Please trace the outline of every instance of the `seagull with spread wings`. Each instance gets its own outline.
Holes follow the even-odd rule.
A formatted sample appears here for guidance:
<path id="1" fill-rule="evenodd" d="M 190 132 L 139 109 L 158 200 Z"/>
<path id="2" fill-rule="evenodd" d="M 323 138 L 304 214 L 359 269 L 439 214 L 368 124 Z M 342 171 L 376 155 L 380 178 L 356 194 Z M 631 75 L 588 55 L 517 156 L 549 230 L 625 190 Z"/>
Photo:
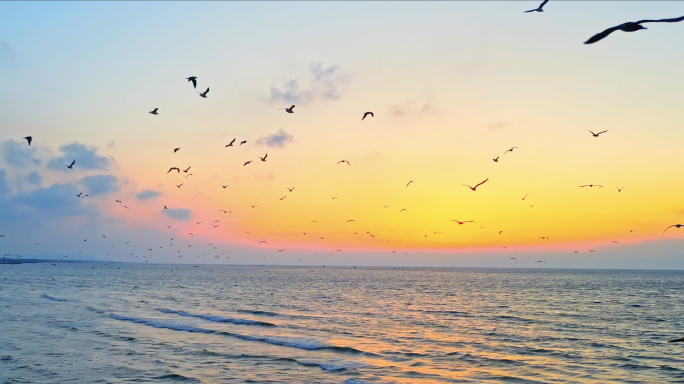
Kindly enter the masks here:
<path id="1" fill-rule="evenodd" d="M 593 136 L 594 137 L 598 137 L 602 134 L 608 132 L 608 130 L 600 131 L 602 132 L 594 133 L 593 131 L 589 130 L 587 131 L 590 132 Z"/>
<path id="2" fill-rule="evenodd" d="M 465 184 L 461 184 L 465 186 L 466 186 L 472 190 L 472 191 L 476 191 L 478 187 L 488 181 L 488 178 L 483 181 L 479 183 L 473 187 Z"/>
<path id="3" fill-rule="evenodd" d="M 609 28 L 593 36 L 583 44 L 592 44 L 597 42 L 605 38 L 614 32 L 619 30 L 625 32 L 633 32 L 641 30 L 648 29 L 640 24 L 649 23 L 667 23 L 680 22 L 684 20 L 684 16 L 681 17 L 666 19 L 651 20 L 647 19 L 634 22 L 627 22 L 614 27 Z"/>
<path id="4" fill-rule="evenodd" d="M 544 12 L 543 9 L 544 5 L 550 0 L 544 0 L 538 8 L 526 11 L 523 13 L 538 12 Z"/>

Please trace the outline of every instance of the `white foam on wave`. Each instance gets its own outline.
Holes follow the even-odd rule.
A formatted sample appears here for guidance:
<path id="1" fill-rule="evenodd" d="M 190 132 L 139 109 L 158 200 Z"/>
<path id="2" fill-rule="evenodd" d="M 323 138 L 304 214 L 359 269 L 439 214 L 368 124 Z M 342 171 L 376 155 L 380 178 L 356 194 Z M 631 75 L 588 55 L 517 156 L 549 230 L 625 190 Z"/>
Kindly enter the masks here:
<path id="1" fill-rule="evenodd" d="M 179 314 L 177 315 L 188 317 L 194 317 L 213 322 L 224 323 L 230 323 L 240 325 L 248 325 L 271 326 L 275 326 L 275 324 L 270 323 L 261 321 L 246 319 L 225 317 L 213 315 L 207 315 L 195 314 L 183 311 L 178 311 L 167 309 L 161 309 L 160 311 L 164 313 Z"/>
<path id="2" fill-rule="evenodd" d="M 179 324 L 168 323 L 152 320 L 142 319 L 130 317 L 122 316 L 114 314 L 110 314 L 110 317 L 118 320 L 129 321 L 134 323 L 148 325 L 157 328 L 191 332 L 210 333 L 215 333 L 215 331 Z"/>

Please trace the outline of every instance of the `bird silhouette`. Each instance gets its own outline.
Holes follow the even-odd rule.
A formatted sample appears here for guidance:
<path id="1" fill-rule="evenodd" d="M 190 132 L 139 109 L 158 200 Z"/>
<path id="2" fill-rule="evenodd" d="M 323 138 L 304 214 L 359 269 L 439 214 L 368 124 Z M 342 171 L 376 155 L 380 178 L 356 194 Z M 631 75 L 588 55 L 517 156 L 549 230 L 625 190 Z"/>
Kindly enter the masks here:
<path id="1" fill-rule="evenodd" d="M 402 209 L 398 212 L 400 213 L 404 211 L 409 211 L 406 209 Z"/>
<path id="2" fill-rule="evenodd" d="M 242 165 L 245 166 L 249 164 L 253 162 L 251 160 L 246 162 Z"/>
<path id="3" fill-rule="evenodd" d="M 287 196 L 285 196 L 278 199 L 282 200 L 281 201 L 285 199 Z"/>
<path id="4" fill-rule="evenodd" d="M 544 0 L 539 6 L 538 8 L 526 11 L 523 13 L 538 12 L 544 12 L 543 9 L 544 5 L 550 0 Z"/>
<path id="5" fill-rule="evenodd" d="M 620 192 L 626 187 L 624 187 L 620 188 L 616 186 L 617 191 Z"/>
<path id="6" fill-rule="evenodd" d="M 362 120 L 364 120 L 369 114 L 371 117 L 375 117 L 374 116 L 373 112 L 365 112 L 363 115 Z"/>
<path id="7" fill-rule="evenodd" d="M 286 187 L 290 193 L 291 192 L 294 191 L 295 187 L 292 188 Z"/>
<path id="8" fill-rule="evenodd" d="M 517 147 L 513 147 L 509 149 L 504 152 L 504 155 L 509 152 L 513 152 L 513 150 L 519 148 Z"/>
<path id="9" fill-rule="evenodd" d="M 180 174 L 180 169 L 176 167 L 174 167 L 170 168 L 167 172 L 167 174 L 174 170 L 176 170 L 178 174 L 179 172 Z"/>
<path id="10" fill-rule="evenodd" d="M 413 184 L 413 181 L 409 181 L 406 185 L 407 188 L 412 182 Z"/>
<path id="11" fill-rule="evenodd" d="M 241 141 L 239 145 L 241 146 L 242 145 L 247 143 L 246 139 L 245 141 Z"/>
<path id="12" fill-rule="evenodd" d="M 477 184 L 476 186 L 472 187 L 468 185 L 464 184 L 461 184 L 465 186 L 466 186 L 472 190 L 472 191 L 476 191 L 478 187 L 488 181 L 488 178 L 483 181 Z"/>
<path id="13" fill-rule="evenodd" d="M 350 165 L 349 161 L 345 160 L 342 160 L 338 161 L 337 165 L 339 165 L 341 163 L 348 163 L 346 164 Z"/>
<path id="14" fill-rule="evenodd" d="M 67 167 L 69 169 L 73 169 L 74 163 L 75 165 L 75 161 L 74 159 L 70 165 L 65 165 L 65 167 Z"/>
<path id="15" fill-rule="evenodd" d="M 183 170 L 183 172 L 188 173 L 188 172 L 191 167 L 190 165 L 187 169 Z"/>
<path id="16" fill-rule="evenodd" d="M 226 189 L 228 185 L 222 185 L 222 188 L 225 189 Z"/>
<path id="17" fill-rule="evenodd" d="M 81 197 L 82 196 L 82 192 L 81 192 L 77 195 L 75 196 L 77 197 Z"/>
<path id="18" fill-rule="evenodd" d="M 593 131 L 589 130 L 587 131 L 590 132 L 593 136 L 594 137 L 600 137 L 598 136 L 604 133 L 608 132 L 608 130 L 600 131 L 602 132 L 594 133 Z"/>
<path id="19" fill-rule="evenodd" d="M 518 259 L 514 257 L 510 257 L 509 259 L 518 261 Z"/>
<path id="20" fill-rule="evenodd" d="M 225 146 L 225 147 L 229 147 L 233 146 L 234 142 L 235 144 L 236 138 L 234 138 L 230 143 Z"/>
<path id="21" fill-rule="evenodd" d="M 588 185 L 583 185 L 578 187 L 591 187 L 589 188 L 597 187 L 602 187 L 600 188 L 604 187 L 600 185 L 595 185 L 592 184 Z"/>
<path id="22" fill-rule="evenodd" d="M 548 263 L 546 261 L 540 260 L 538 262 L 537 260 L 534 264 L 536 265 L 538 263 Z"/>
<path id="23" fill-rule="evenodd" d="M 175 153 L 181 149 L 179 146 L 178 148 L 174 148 L 173 151 Z"/>
<path id="24" fill-rule="evenodd" d="M 202 93 L 203 92 L 198 92 L 199 95 L 203 98 L 207 98 L 207 95 L 209 91 L 209 89 L 208 87 L 206 91 Z"/>
<path id="25" fill-rule="evenodd" d="M 260 158 L 262 162 L 265 162 L 268 155 L 267 152 L 264 157 L 258 157 Z"/>
<path id="26" fill-rule="evenodd" d="M 158 115 L 158 108 L 153 109 L 155 110 L 149 112 L 149 113 L 154 115 Z"/>
<path id="27" fill-rule="evenodd" d="M 462 225 L 466 223 L 471 223 L 475 221 L 462 221 L 450 219 L 450 221 L 452 221 L 456 222 L 460 225 Z"/>
<path id="28" fill-rule="evenodd" d="M 177 188 L 179 188 L 184 184 L 182 183 L 178 185 L 177 184 Z"/>
<path id="29" fill-rule="evenodd" d="M 494 162 L 499 162 L 499 158 L 497 155 L 497 157 L 492 159 Z"/>
<path id="30" fill-rule="evenodd" d="M 640 24 L 649 23 L 667 23 L 680 22 L 684 20 L 684 16 L 680 17 L 667 19 L 651 20 L 642 20 L 634 22 L 627 22 L 614 27 L 609 28 L 593 36 L 583 44 L 592 44 L 597 42 L 605 38 L 615 31 L 620 30 L 624 32 L 634 32 L 639 30 L 648 29 Z"/>
<path id="31" fill-rule="evenodd" d="M 666 228 L 664 232 L 663 233 L 667 232 L 669 229 L 674 227 L 680 229 L 678 228 L 684 227 L 684 225 L 682 224 L 675 224 L 673 225 L 672 225 Z"/>
<path id="32" fill-rule="evenodd" d="M 292 105 L 290 108 L 286 108 L 280 109 L 278 110 L 284 110 L 288 113 L 294 113 L 293 110 L 295 106 L 296 105 Z"/>
<path id="33" fill-rule="evenodd" d="M 27 136 L 23 138 L 23 139 L 27 140 L 28 146 L 30 146 L 33 139 L 33 137 L 31 136 Z"/>
<path id="34" fill-rule="evenodd" d="M 189 81 L 187 82 L 192 82 L 194 88 L 196 89 L 197 81 L 197 77 L 193 76 L 186 78 Z"/>
<path id="35" fill-rule="evenodd" d="M 550 240 L 549 237 L 542 236 L 544 237 L 539 237 L 539 239 L 546 240 Z"/>
<path id="36" fill-rule="evenodd" d="M 528 192 L 524 197 L 523 197 L 520 199 L 524 201 L 529 194 Z"/>

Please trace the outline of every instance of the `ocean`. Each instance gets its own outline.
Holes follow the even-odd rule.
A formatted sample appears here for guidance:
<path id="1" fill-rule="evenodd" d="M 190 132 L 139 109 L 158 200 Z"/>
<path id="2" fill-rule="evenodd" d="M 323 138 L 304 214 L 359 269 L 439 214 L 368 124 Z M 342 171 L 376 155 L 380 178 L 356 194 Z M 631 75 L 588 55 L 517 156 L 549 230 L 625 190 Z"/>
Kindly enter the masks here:
<path id="1" fill-rule="evenodd" d="M 411 269 L 200 265 L 80 264 L 46 264 L 0 265 L 0 383 L 435 383 L 651 383 L 684 382 L 684 345 L 666 342 L 684 335 L 684 272 L 672 271 L 514 269 Z"/>

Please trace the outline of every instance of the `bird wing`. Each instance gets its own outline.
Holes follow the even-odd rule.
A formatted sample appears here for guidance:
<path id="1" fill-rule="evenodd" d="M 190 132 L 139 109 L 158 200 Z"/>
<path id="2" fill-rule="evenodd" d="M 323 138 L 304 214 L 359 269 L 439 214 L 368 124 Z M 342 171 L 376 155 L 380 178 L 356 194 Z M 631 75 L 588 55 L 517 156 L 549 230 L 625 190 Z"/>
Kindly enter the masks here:
<path id="1" fill-rule="evenodd" d="M 167 174 L 171 172 L 173 169 L 174 171 L 174 169 L 179 171 L 179 169 L 175 167 L 171 167 L 173 168 L 170 168 L 168 172 L 167 173 Z"/>
<path id="2" fill-rule="evenodd" d="M 194 79 L 191 79 L 191 81 L 193 84 L 193 88 L 197 88 L 196 87 L 197 84 L 196 79 L 192 78 Z"/>
<path id="3" fill-rule="evenodd" d="M 488 181 L 488 178 L 486 179 L 475 186 L 474 188 L 476 188 L 481 185 Z"/>
<path id="4" fill-rule="evenodd" d="M 672 225 L 668 227 L 667 227 L 665 231 L 662 233 L 664 233 L 671 228 L 675 226 L 676 225 Z"/>
<path id="5" fill-rule="evenodd" d="M 684 20 L 684 16 L 680 17 L 667 19 L 651 20 L 641 20 L 636 22 L 636 24 L 648 23 L 653 22 L 659 23 L 664 22 L 670 23 L 675 22 L 679 22 Z"/>
<path id="6" fill-rule="evenodd" d="M 236 138 L 234 138 L 230 143 L 229 145 L 232 145 L 236 140 Z"/>
<path id="7" fill-rule="evenodd" d="M 296 106 L 294 105 L 293 105 L 289 108 L 292 109 Z"/>
<path id="8" fill-rule="evenodd" d="M 592 44 L 601 40 L 605 38 L 613 32 L 619 29 L 621 25 L 609 28 L 600 33 L 596 34 L 586 41 L 584 44 Z"/>
<path id="9" fill-rule="evenodd" d="M 204 94 L 206 95 L 209 91 L 210 90 L 208 87 Z"/>
<path id="10" fill-rule="evenodd" d="M 603 133 L 608 132 L 608 130 L 603 130 L 605 131 L 598 132 L 597 135 L 599 135 Z"/>
<path id="11" fill-rule="evenodd" d="M 269 154 L 265 154 L 264 159 L 266 159 L 268 155 Z"/>
<path id="12" fill-rule="evenodd" d="M 74 159 L 70 165 L 70 167 L 74 165 L 75 164 L 75 160 Z"/>
<path id="13" fill-rule="evenodd" d="M 542 9 L 549 0 L 544 0 L 541 5 L 540 5 L 538 9 Z"/>

